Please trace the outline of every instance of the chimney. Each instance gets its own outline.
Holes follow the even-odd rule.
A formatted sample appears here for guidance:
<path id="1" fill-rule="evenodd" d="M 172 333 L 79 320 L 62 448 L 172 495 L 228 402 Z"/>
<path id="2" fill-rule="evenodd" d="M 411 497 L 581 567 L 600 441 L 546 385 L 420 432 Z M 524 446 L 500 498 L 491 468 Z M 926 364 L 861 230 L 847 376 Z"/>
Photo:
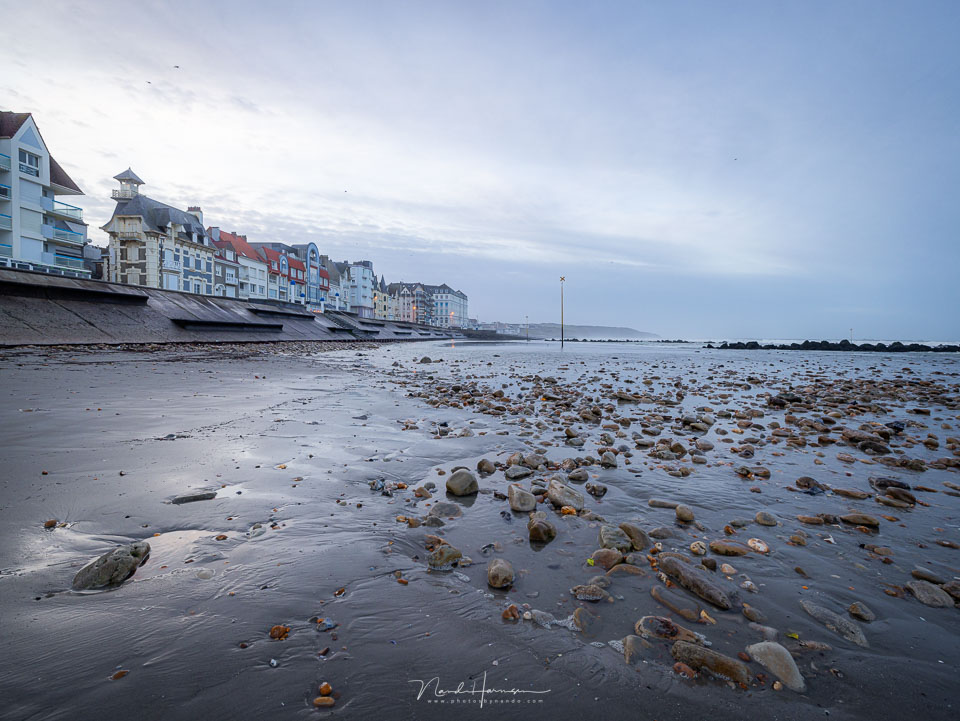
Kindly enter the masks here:
<path id="1" fill-rule="evenodd" d="M 220 227 L 210 227 L 207 231 L 209 236 L 214 240 L 219 241 L 220 239 Z"/>
<path id="2" fill-rule="evenodd" d="M 200 206 L 191 206 L 187 208 L 187 212 L 193 215 L 199 222 L 202 227 L 203 224 L 203 216 L 202 211 Z"/>

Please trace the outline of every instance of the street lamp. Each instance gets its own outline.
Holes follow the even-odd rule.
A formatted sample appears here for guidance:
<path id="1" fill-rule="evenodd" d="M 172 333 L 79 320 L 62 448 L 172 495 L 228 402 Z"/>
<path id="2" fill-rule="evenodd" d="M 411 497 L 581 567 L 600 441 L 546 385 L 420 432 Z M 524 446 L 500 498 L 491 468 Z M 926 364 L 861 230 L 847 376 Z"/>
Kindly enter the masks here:
<path id="1" fill-rule="evenodd" d="M 564 346 L 564 302 L 563 294 L 565 278 L 566 277 L 562 276 L 560 277 L 561 303 L 561 350 Z"/>

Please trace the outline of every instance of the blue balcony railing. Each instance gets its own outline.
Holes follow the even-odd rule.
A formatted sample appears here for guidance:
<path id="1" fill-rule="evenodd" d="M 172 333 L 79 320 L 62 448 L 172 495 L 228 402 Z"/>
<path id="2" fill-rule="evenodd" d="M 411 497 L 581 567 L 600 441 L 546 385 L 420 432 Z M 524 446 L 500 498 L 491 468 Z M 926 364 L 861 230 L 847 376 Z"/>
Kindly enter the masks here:
<path id="1" fill-rule="evenodd" d="M 9 200 L 11 197 L 12 190 L 10 186 L 2 184 L 0 184 L 0 200 Z"/>
<path id="2" fill-rule="evenodd" d="M 12 217 L 9 215 L 0 213 L 0 230 L 12 230 Z"/>
<path id="3" fill-rule="evenodd" d="M 81 208 L 55 200 L 53 203 L 52 212 L 59 215 L 69 217 L 72 219 L 83 222 L 83 211 Z"/>
<path id="4" fill-rule="evenodd" d="M 43 224 L 42 229 L 42 234 L 45 238 L 63 241 L 66 242 L 82 244 L 86 241 L 83 233 L 79 233 L 69 230 L 57 228 L 48 224 Z"/>
<path id="5" fill-rule="evenodd" d="M 11 159 L 8 155 L 0 153 L 0 170 L 5 170 L 7 171 L 11 170 Z"/>

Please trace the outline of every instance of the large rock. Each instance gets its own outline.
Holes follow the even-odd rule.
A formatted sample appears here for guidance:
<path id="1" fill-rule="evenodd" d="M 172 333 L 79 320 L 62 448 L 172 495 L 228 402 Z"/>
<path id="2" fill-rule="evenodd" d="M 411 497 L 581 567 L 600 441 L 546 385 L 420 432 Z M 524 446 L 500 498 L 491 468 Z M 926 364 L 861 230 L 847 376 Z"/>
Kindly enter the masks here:
<path id="1" fill-rule="evenodd" d="M 150 545 L 146 542 L 134 542 L 126 546 L 120 547 L 106 553 L 89 563 L 78 571 L 73 580 L 72 586 L 74 590 L 80 591 L 119 585 L 132 576 L 145 561 L 150 553 Z"/>
<path id="2" fill-rule="evenodd" d="M 607 468 L 617 468 L 617 458 L 615 454 L 609 451 L 607 451 L 602 454 L 600 461 L 601 466 Z"/>
<path id="3" fill-rule="evenodd" d="M 675 513 L 678 520 L 682 522 L 691 522 L 695 519 L 692 509 L 685 505 L 677 505 L 675 509 Z"/>
<path id="4" fill-rule="evenodd" d="M 477 465 L 477 471 L 484 475 L 488 475 L 494 473 L 496 469 L 496 467 L 494 463 L 488 459 L 481 459 Z"/>
<path id="5" fill-rule="evenodd" d="M 917 600 L 925 605 L 932 607 L 951 607 L 954 605 L 952 597 L 945 591 L 939 587 L 929 582 L 921 580 L 912 580 L 906 584 L 906 588 L 912 593 Z"/>
<path id="6" fill-rule="evenodd" d="M 462 511 L 459 504 L 450 502 L 438 502 L 433 505 L 427 515 L 439 518 L 452 518 L 462 516 Z"/>
<path id="7" fill-rule="evenodd" d="M 547 494 L 547 498 L 555 507 L 560 508 L 564 506 L 571 506 L 578 512 L 582 510 L 584 506 L 584 498 L 582 494 L 560 482 L 555 480 L 551 480 L 548 485 Z"/>
<path id="8" fill-rule="evenodd" d="M 531 517 L 527 525 L 530 541 L 540 543 L 546 543 L 553 540 L 556 536 L 557 532 L 556 527 L 546 519 L 546 514 L 543 512 L 531 513 Z"/>
<path id="9" fill-rule="evenodd" d="M 724 539 L 717 539 L 710 541 L 709 546 L 710 550 L 714 553 L 725 556 L 743 556 L 749 554 L 751 550 L 749 546 L 741 542 Z"/>
<path id="10" fill-rule="evenodd" d="M 615 549 L 624 553 L 633 550 L 633 545 L 631 540 L 621 528 L 605 525 L 600 527 L 599 536 L 599 543 L 602 548 Z"/>
<path id="11" fill-rule="evenodd" d="M 682 586 L 712 604 L 724 610 L 730 609 L 732 604 L 727 594 L 704 572 L 700 571 L 688 564 L 671 557 L 663 558 L 661 555 L 660 570 L 677 581 Z"/>
<path id="12" fill-rule="evenodd" d="M 535 470 L 539 468 L 547 463 L 547 459 L 544 455 L 533 453 L 535 454 L 530 454 L 523 457 L 522 464 L 523 465 L 530 469 Z"/>
<path id="13" fill-rule="evenodd" d="M 514 578 L 514 570 L 509 561 L 499 558 L 494 558 L 488 564 L 487 570 L 488 584 L 494 588 L 506 588 L 512 585 Z"/>
<path id="14" fill-rule="evenodd" d="M 429 555 L 428 559 L 428 563 L 430 567 L 436 570 L 448 570 L 462 558 L 462 553 L 454 547 L 448 544 L 443 544 Z"/>
<path id="15" fill-rule="evenodd" d="M 527 512 L 532 511 L 536 508 L 537 502 L 536 497 L 531 493 L 515 485 L 511 485 L 508 489 L 508 501 L 512 510 L 519 512 Z"/>
<path id="16" fill-rule="evenodd" d="M 676 641 L 671 648 L 671 654 L 676 660 L 687 664 L 696 669 L 707 669 L 716 675 L 733 681 L 743 686 L 747 686 L 750 681 L 750 673 L 748 669 L 742 662 L 696 644 L 684 641 Z"/>
<path id="17" fill-rule="evenodd" d="M 843 617 L 830 610 L 804 599 L 800 601 L 800 605 L 808 614 L 821 623 L 828 629 L 848 640 L 862 647 L 868 647 L 868 643 L 859 624 Z"/>
<path id="18" fill-rule="evenodd" d="M 506 470 L 504 474 L 507 479 L 513 481 L 522 479 L 532 475 L 533 471 L 530 468 L 519 465 L 511 465 Z"/>
<path id="19" fill-rule="evenodd" d="M 457 496 L 463 496 L 476 494 L 479 490 L 478 482 L 475 476 L 469 471 L 465 469 L 459 469 L 452 474 L 446 483 L 447 492 Z"/>
<path id="20" fill-rule="evenodd" d="M 589 480 L 589 472 L 584 468 L 578 468 L 571 471 L 567 476 L 568 481 L 573 482 L 581 483 Z"/>
<path id="21" fill-rule="evenodd" d="M 635 524 L 631 522 L 621 522 L 619 527 L 627 536 L 631 541 L 633 550 L 642 551 L 651 546 L 652 544 L 645 531 Z"/>
<path id="22" fill-rule="evenodd" d="M 748 646 L 746 650 L 751 657 L 779 679 L 790 689 L 799 693 L 804 693 L 806 689 L 805 681 L 789 651 L 779 643 L 769 641 L 765 641 Z"/>
<path id="23" fill-rule="evenodd" d="M 880 525 L 879 520 L 872 516 L 860 513 L 852 513 L 840 516 L 840 520 L 851 524 L 876 527 Z"/>

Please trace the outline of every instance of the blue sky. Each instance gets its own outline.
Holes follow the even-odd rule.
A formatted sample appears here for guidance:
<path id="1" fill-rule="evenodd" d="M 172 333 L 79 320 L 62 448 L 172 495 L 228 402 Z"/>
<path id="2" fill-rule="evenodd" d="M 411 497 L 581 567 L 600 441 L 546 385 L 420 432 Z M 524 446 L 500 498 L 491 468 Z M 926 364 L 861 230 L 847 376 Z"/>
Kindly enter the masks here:
<path id="1" fill-rule="evenodd" d="M 960 338 L 960 243 L 960 52 L 956 38 L 960 4 L 948 3 L 806 2 L 577 2 L 27 3 L 2 1 L 0 11 L 14 29 L 0 47 L 0 108 L 33 112 L 51 150 L 87 193 L 82 203 L 96 240 L 111 211 L 111 176 L 130 165 L 147 183 L 143 192 L 173 205 L 201 204 L 207 223 L 246 233 L 253 241 L 313 241 L 336 259 L 370 259 L 386 279 L 446 282 L 469 294 L 472 314 L 484 319 L 558 321 L 558 278 L 565 274 L 568 321 L 630 326 L 672 337 L 846 337 L 954 339 Z"/>

